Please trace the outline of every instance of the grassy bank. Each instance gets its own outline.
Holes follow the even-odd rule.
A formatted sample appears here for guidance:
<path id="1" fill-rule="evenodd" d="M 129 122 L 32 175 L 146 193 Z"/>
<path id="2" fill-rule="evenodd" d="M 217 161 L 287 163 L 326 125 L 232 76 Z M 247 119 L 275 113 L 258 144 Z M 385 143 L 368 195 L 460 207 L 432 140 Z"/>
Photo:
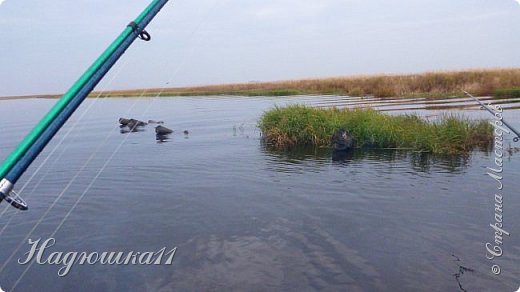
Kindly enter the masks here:
<path id="1" fill-rule="evenodd" d="M 434 98 L 452 96 L 463 96 L 460 90 L 465 90 L 479 96 L 491 96 L 497 94 L 509 94 L 519 92 L 520 84 L 520 69 L 491 69 L 487 70 L 476 70 L 433 72 L 429 72 L 418 74 L 394 75 L 374 75 L 316 79 L 295 80 L 271 82 L 256 82 L 176 88 L 116 91 L 103 93 L 102 96 L 112 97 L 141 96 L 194 96 L 217 95 L 264 96 L 280 96 L 310 94 L 330 94 L 356 96 L 364 96 L 369 95 L 379 97 L 429 97 Z"/>
<path id="2" fill-rule="evenodd" d="M 512 87 L 514 88 L 500 89 L 496 90 L 494 96 L 500 98 L 516 98 L 520 97 L 520 87 Z"/>
<path id="3" fill-rule="evenodd" d="M 357 141 L 357 147 L 398 148 L 403 148 L 434 153 L 450 154 L 467 152 L 478 146 L 486 146 L 491 143 L 493 138 L 491 125 L 485 121 L 471 121 L 462 117 L 452 116 L 445 116 L 439 120 L 434 122 L 427 121 L 415 115 L 408 115 L 392 116 L 370 109 L 358 109 L 354 110 L 344 109 L 320 109 L 301 106 L 289 106 L 284 108 L 275 108 L 264 113 L 259 122 L 259 126 L 267 142 L 277 147 L 282 148 L 298 145 L 309 145 L 326 146 L 330 145 L 330 139 L 335 130 L 341 128 L 348 129 Z"/>

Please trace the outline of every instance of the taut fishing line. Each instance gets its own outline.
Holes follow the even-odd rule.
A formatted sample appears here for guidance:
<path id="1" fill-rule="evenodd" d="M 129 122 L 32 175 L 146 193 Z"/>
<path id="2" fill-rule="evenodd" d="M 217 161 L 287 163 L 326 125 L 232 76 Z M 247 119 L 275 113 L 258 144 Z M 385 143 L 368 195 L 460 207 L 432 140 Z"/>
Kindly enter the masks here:
<path id="1" fill-rule="evenodd" d="M 37 173 L 55 152 L 63 142 L 90 110 L 99 98 L 105 91 L 101 91 L 96 97 L 92 103 L 88 106 L 79 118 L 75 122 L 49 154 L 32 175 L 29 179 L 23 186 L 20 192 L 27 186 Z M 40 218 L 24 239 L 20 242 L 15 250 L 11 255 L 4 263 L 0 269 L 0 275 L 8 263 L 24 243 L 28 239 L 50 211 L 53 208 L 64 193 L 70 187 L 71 183 L 70 181 L 65 188 L 58 196 L 45 212 Z M 108 87 L 112 83 L 126 65 L 128 63 L 124 61 L 123 65 L 109 81 L 107 85 Z M 70 144 L 65 144 L 64 149 L 56 159 L 52 166 L 60 159 L 63 154 Z M 9 224 L 14 215 L 12 215 L 8 222 L 0 232 L 0 236 Z M 112 135 L 110 135 L 96 148 L 96 152 L 108 139 Z M 86 165 L 85 163 L 73 179 L 73 181 L 86 166 Z M 136 100 L 128 110 L 129 111 L 136 105 Z M 44 176 L 47 175 L 50 170 L 50 167 L 46 172 Z M 43 179 L 42 177 L 37 184 L 39 184 Z M 10 205 L 6 205 L 6 209 L 10 207 Z M 37 188 L 35 187 L 33 191 Z"/>
<path id="2" fill-rule="evenodd" d="M 66 186 L 44 214 L 17 248 L 5 263 L 0 270 L 0 273 L 16 253 L 24 242 L 31 236 L 34 231 L 47 215 L 49 212 L 56 204 L 63 195 L 70 187 L 75 180 L 84 169 L 96 155 L 102 145 L 104 145 L 113 134 L 112 130 L 104 141 L 99 145 L 76 174 Z M 98 171 L 87 187 L 72 206 L 51 235 L 52 238 L 63 225 L 85 195 L 87 194 L 98 178 L 119 151 L 130 135 L 126 135 L 125 137 L 116 148 Z M 141 119 L 145 116 L 151 107 L 167 88 L 165 87 L 158 92 L 142 114 Z M 186 62 L 186 58 L 184 58 L 171 75 L 169 80 L 173 80 L 183 66 Z M 187 42 L 191 42 L 197 32 L 205 21 L 201 21 L 191 33 Z M 16 287 L 30 268 L 34 262 L 31 262 L 17 280 L 12 289 Z M 206 18 L 216 6 L 218 0 L 215 0 L 206 14 Z M 141 99 L 145 94 L 147 90 L 145 89 L 140 96 Z M 194 50 L 192 45 L 189 56 L 191 56 Z M 138 100 L 136 99 L 131 108 L 134 107 Z M 127 110 L 128 113 L 131 110 Z M 169 84 L 170 82 L 165 83 Z"/>
<path id="3" fill-rule="evenodd" d="M 99 92 L 93 100 L 74 123 L 71 126 L 66 132 L 60 140 L 53 148 L 32 174 L 28 180 L 24 183 L 22 187 L 18 192 L 20 195 L 28 185 L 35 177 L 43 167 L 54 154 L 57 150 L 74 130 L 75 130 L 77 126 L 90 111 L 97 102 L 102 94 L 108 91 L 104 90 Z M 30 193 L 28 193 L 26 197 L 30 197 L 34 192 L 50 171 L 68 148 L 69 144 L 65 144 L 65 146 L 60 153 L 46 171 L 41 177 Z M 128 64 L 128 60 L 124 60 L 121 65 L 112 76 L 107 83 L 107 87 L 111 84 L 122 71 L 126 66 Z M 14 212 L 9 219 L 0 232 L 0 236 L 7 227 L 14 216 L 18 212 Z M 2 212 L 0 214 L 0 219 L 10 206 L 6 205 Z M 81 128 L 84 128 L 83 124 Z M 131 108 L 134 106 L 133 104 Z"/>
<path id="4" fill-rule="evenodd" d="M 101 95 L 107 91 L 103 90 L 98 93 L 97 95 L 79 117 L 66 132 L 57 144 L 53 148 L 32 174 L 28 180 L 24 183 L 22 187 L 18 192 L 20 195 L 28 185 L 35 177 L 52 156 L 68 137 L 76 127 L 90 111 L 92 107 L 96 104 Z M 65 144 L 60 154 L 56 158 L 46 171 L 41 177 L 30 193 L 28 193 L 26 197 L 28 197 L 33 194 L 36 189 L 47 175 L 52 168 L 55 164 L 61 157 L 67 149 L 69 144 Z M 125 60 L 122 64 L 120 68 L 118 68 L 115 74 L 111 77 L 107 83 L 107 88 L 113 82 L 127 64 L 129 60 Z M 14 217 L 14 213 L 9 220 L 0 232 L 0 236 L 9 224 L 10 220 Z M 1 219 L 6 211 L 11 206 L 7 205 L 0 214 Z M 84 128 L 83 124 L 81 128 Z"/>
<path id="5" fill-rule="evenodd" d="M 15 250 L 2 266 L 0 269 L 0 274 L 12 258 L 20 248 L 23 244 L 32 234 L 46 216 L 72 184 L 72 183 L 79 175 L 82 171 L 94 157 L 103 144 L 112 136 L 113 132 L 111 128 L 109 134 L 103 142 L 98 145 L 95 151 L 87 161 L 80 169 L 76 174 L 66 186 L 54 201 L 39 219 L 36 224 L 27 235 L 20 243 Z M 51 154 L 53 154 L 56 150 L 62 143 L 65 139 L 74 129 L 74 128 L 86 114 L 88 111 L 85 111 L 81 116 L 74 124 L 69 130 L 66 134 L 61 140 L 54 148 Z M 106 86 L 112 84 L 115 79 L 126 65 L 129 61 L 125 61 L 114 76 L 110 79 Z M 25 184 L 22 188 L 23 189 L 27 186 L 30 181 L 36 176 L 36 171 Z M 127 113 L 129 113 L 137 103 L 137 98 L 132 105 L 127 109 Z M 50 157 L 49 155 L 38 168 L 37 171 L 39 171 L 43 165 L 47 162 Z M 104 91 L 102 91 L 96 96 L 95 101 L 97 101 Z M 91 109 L 95 102 L 92 102 L 87 109 L 87 110 Z M 54 163 L 58 161 L 60 157 L 58 157 Z M 64 149 L 61 154 L 62 154 L 66 151 Z M 144 91 L 143 93 L 140 97 L 144 96 Z M 47 173 L 51 170 L 48 168 Z M 9 204 L 5 207 L 8 208 Z M 42 178 L 40 182 L 44 179 Z M 35 187 L 33 190 L 37 188 Z M 7 225 L 3 227 L 5 228 Z"/>

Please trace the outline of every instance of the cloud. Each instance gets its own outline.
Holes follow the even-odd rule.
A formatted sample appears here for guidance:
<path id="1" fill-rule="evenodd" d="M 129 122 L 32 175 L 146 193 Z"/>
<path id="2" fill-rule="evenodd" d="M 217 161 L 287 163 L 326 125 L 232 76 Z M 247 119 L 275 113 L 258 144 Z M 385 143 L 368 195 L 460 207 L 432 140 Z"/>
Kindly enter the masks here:
<path id="1" fill-rule="evenodd" d="M 0 0 L 0 6 L 4 1 L 6 0 Z"/>

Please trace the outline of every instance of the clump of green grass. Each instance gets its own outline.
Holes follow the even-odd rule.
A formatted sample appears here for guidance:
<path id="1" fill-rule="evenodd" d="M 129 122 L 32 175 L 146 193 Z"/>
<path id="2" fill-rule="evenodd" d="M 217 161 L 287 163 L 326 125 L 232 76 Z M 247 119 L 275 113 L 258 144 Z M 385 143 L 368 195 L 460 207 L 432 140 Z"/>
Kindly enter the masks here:
<path id="1" fill-rule="evenodd" d="M 520 97 L 520 87 L 512 87 L 514 88 L 499 89 L 495 90 L 494 95 L 494 97 L 501 98 L 516 98 Z"/>
<path id="2" fill-rule="evenodd" d="M 267 142 L 279 148 L 284 148 L 299 145 L 305 145 L 326 146 L 330 144 L 331 137 L 335 130 L 342 128 L 348 129 L 356 139 L 357 147 L 397 148 L 436 153 L 443 153 L 447 154 L 468 152 L 477 146 L 489 145 L 493 140 L 492 127 L 488 122 L 470 120 L 461 116 L 446 115 L 436 121 L 428 121 L 413 114 L 393 116 L 370 109 L 321 109 L 298 105 L 294 105 L 283 108 L 277 107 L 264 113 L 259 122 L 259 126 Z"/>

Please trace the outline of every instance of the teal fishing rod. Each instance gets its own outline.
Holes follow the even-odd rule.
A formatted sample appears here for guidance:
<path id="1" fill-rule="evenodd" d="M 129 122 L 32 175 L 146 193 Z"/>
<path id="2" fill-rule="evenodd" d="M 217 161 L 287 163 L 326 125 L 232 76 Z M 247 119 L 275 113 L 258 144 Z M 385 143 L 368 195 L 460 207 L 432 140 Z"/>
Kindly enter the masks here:
<path id="1" fill-rule="evenodd" d="M 22 210 L 28 210 L 28 204 L 14 192 L 14 185 L 32 163 L 79 106 L 117 61 L 137 38 L 147 41 L 152 40 L 150 35 L 145 28 L 169 0 L 154 0 L 134 21 L 130 22 L 124 30 L 60 99 L 56 103 L 51 109 L 5 160 L 0 167 L 0 202 L 4 200 L 16 208 Z"/>

